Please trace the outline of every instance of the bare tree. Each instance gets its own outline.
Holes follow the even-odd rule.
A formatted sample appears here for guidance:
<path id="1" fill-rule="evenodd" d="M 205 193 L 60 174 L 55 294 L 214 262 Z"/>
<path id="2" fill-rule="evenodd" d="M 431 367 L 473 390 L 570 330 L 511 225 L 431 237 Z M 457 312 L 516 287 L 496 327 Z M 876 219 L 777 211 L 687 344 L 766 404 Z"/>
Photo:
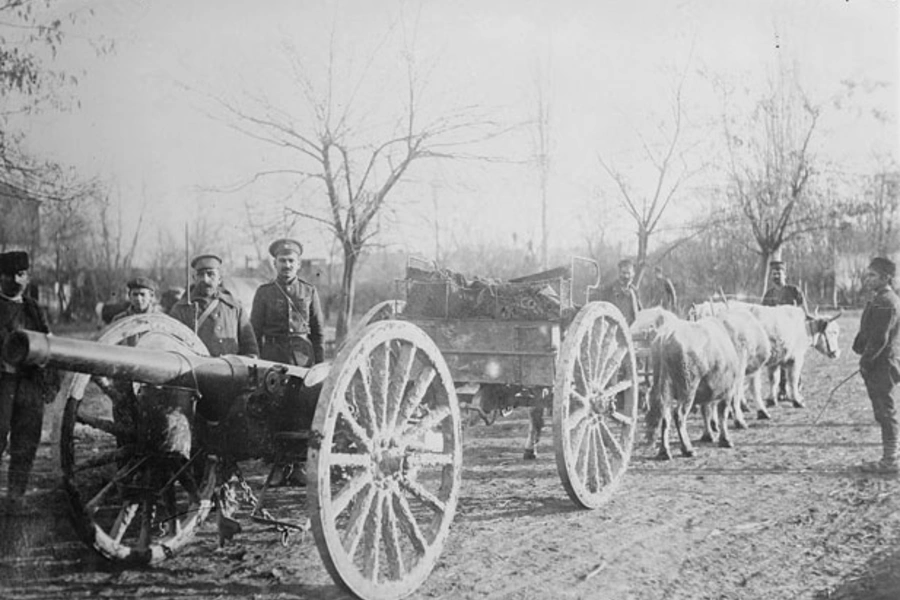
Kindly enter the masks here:
<path id="1" fill-rule="evenodd" d="M 533 83 L 535 95 L 535 116 L 532 134 L 533 162 L 536 164 L 540 183 L 541 205 L 541 268 L 548 269 L 548 249 L 549 239 L 548 216 L 548 193 L 551 168 L 551 106 L 549 91 L 551 87 L 549 79 L 549 61 L 546 70 L 537 64 L 533 78 Z"/>
<path id="2" fill-rule="evenodd" d="M 413 164 L 426 159 L 444 159 L 483 158 L 467 152 L 473 145 L 501 134 L 503 130 L 475 106 L 459 107 L 428 118 L 424 99 L 428 81 L 417 70 L 412 48 L 407 46 L 401 54 L 405 85 L 404 105 L 386 122 L 356 106 L 361 101 L 358 93 L 364 81 L 373 78 L 370 61 L 346 97 L 339 95 L 340 68 L 333 35 L 323 82 L 316 82 L 297 51 L 289 48 L 287 54 L 292 66 L 299 94 L 310 113 L 303 118 L 294 116 L 264 98 L 255 98 L 253 108 L 246 108 L 233 100 L 217 99 L 227 113 L 229 125 L 250 137 L 284 150 L 291 156 L 293 167 L 256 173 L 251 181 L 273 176 L 290 177 L 297 182 L 294 200 L 285 205 L 291 214 L 323 225 L 332 232 L 342 249 L 343 267 L 336 336 L 341 340 L 348 330 L 354 305 L 356 268 L 362 252 L 378 232 L 378 216 Z"/>
<path id="3" fill-rule="evenodd" d="M 651 143 L 640 132 L 636 133 L 641 143 L 644 157 L 655 174 L 648 189 L 638 185 L 608 159 L 598 153 L 597 158 L 603 170 L 613 181 L 619 193 L 617 199 L 620 205 L 634 221 L 636 227 L 637 245 L 636 281 L 640 281 L 648 255 L 651 238 L 658 230 L 664 216 L 684 184 L 705 167 L 692 167 L 687 159 L 692 147 L 684 147 L 685 112 L 683 94 L 688 71 L 685 66 L 672 91 L 670 120 L 659 125 L 657 143 Z"/>
<path id="4" fill-rule="evenodd" d="M 768 266 L 771 258 L 787 243 L 821 227 L 821 222 L 812 211 L 814 198 L 807 190 L 813 171 L 813 159 L 810 149 L 810 143 L 818 123 L 821 110 L 810 103 L 793 74 L 782 67 L 767 91 L 742 120 L 723 114 L 723 126 L 727 150 L 728 197 L 750 229 L 762 262 L 763 289 L 768 279 Z M 727 106 L 731 90 L 724 90 L 723 95 Z"/>

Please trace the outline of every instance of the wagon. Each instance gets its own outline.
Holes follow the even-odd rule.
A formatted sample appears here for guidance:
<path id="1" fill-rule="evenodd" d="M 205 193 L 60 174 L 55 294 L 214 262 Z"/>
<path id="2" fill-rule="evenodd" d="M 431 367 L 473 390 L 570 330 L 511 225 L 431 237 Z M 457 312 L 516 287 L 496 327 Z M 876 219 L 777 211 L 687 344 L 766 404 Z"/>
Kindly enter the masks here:
<path id="1" fill-rule="evenodd" d="M 374 307 L 340 348 L 332 364 L 303 369 L 239 356 L 210 357 L 194 332 L 164 315 L 133 316 L 107 326 L 95 343 L 23 331 L 13 334 L 4 347 L 4 359 L 13 364 L 36 364 L 69 371 L 59 392 L 65 407 L 58 431 L 61 466 L 76 528 L 84 542 L 107 559 L 122 566 L 151 565 L 174 556 L 190 542 L 203 521 L 214 512 L 222 544 L 239 515 L 227 508 L 235 496 L 244 496 L 251 519 L 272 527 L 285 543 L 310 529 L 325 567 L 336 582 L 358 598 L 378 600 L 404 597 L 418 588 L 433 570 L 448 534 L 458 501 L 462 466 L 462 410 L 489 412 L 520 405 L 552 409 L 556 464 L 565 489 L 576 505 L 597 508 L 618 484 L 629 463 L 636 419 L 636 371 L 633 345 L 622 315 L 610 304 L 586 301 L 596 282 L 576 286 L 575 261 L 570 268 L 524 278 L 484 292 L 537 294 L 555 308 L 549 312 L 521 316 L 535 306 L 494 306 L 494 314 L 463 318 L 452 315 L 453 290 L 442 282 L 417 289 L 447 299 L 441 316 L 418 315 L 413 282 L 406 287 L 408 304 L 396 300 Z M 306 464 L 307 487 L 272 487 L 277 471 L 299 463 Z M 318 399 L 311 424 L 298 424 L 284 416 L 311 392 Z M 242 474 L 242 466 L 271 463 L 267 477 L 254 488 Z"/>
<path id="2" fill-rule="evenodd" d="M 569 498 L 580 507 L 596 508 L 609 498 L 625 473 L 631 454 L 637 417 L 638 375 L 634 345 L 627 325 L 620 311 L 610 303 L 589 300 L 599 285 L 599 268 L 595 262 L 575 256 L 567 266 L 504 282 L 477 281 L 468 284 L 455 274 L 444 274 L 432 264 L 411 260 L 407 267 L 407 277 L 399 283 L 405 300 L 391 300 L 375 306 L 362 318 L 361 337 L 378 330 L 379 320 L 388 322 L 380 327 L 401 327 L 428 341 L 429 356 L 436 369 L 448 372 L 447 393 L 458 398 L 463 412 L 475 412 L 490 423 L 497 413 L 521 406 L 552 411 L 554 451 L 558 473 Z"/>

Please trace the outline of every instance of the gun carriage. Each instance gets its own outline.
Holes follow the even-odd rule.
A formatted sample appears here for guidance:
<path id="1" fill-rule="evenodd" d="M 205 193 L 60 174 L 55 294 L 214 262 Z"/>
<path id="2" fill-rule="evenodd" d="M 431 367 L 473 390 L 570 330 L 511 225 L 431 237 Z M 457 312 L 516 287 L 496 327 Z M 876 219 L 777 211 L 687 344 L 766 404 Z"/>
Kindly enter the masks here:
<path id="1" fill-rule="evenodd" d="M 306 369 L 237 356 L 210 357 L 194 332 L 164 314 L 128 317 L 107 327 L 95 343 L 18 330 L 8 338 L 3 355 L 10 364 L 34 364 L 68 371 L 60 391 L 65 407 L 58 432 L 63 479 L 79 536 L 104 557 L 124 566 L 153 564 L 171 557 L 191 541 L 197 528 L 211 512 L 229 488 L 224 484 L 240 462 L 267 457 L 273 464 L 251 516 L 278 529 L 284 536 L 311 528 L 324 565 L 338 584 L 361 599 L 400 598 L 414 591 L 433 569 L 449 530 L 459 494 L 462 452 L 460 414 L 451 380 L 436 347 L 426 335 L 409 323 L 379 323 L 349 337 L 331 365 Z M 294 460 L 305 460 L 308 484 L 305 488 L 269 487 L 275 469 Z M 310 424 L 288 417 L 309 395 L 319 398 Z"/>

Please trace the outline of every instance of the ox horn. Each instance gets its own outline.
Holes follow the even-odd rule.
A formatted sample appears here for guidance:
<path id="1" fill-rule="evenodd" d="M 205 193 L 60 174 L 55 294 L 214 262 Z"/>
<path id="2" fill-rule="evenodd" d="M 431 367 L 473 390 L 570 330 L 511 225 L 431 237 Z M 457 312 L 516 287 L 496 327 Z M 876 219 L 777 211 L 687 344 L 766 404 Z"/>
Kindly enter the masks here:
<path id="1" fill-rule="evenodd" d="M 832 322 L 836 320 L 841 316 L 842 316 L 843 310 L 839 309 L 838 313 L 828 318 L 828 322 Z"/>

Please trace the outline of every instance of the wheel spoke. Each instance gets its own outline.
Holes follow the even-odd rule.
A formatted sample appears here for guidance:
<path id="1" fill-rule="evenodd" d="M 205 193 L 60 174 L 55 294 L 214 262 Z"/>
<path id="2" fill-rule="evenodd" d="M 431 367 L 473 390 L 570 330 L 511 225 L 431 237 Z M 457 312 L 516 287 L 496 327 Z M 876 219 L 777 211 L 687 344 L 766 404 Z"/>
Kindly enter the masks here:
<path id="1" fill-rule="evenodd" d="M 577 444 L 575 448 L 576 462 L 576 468 L 579 472 L 579 478 L 584 480 L 586 472 L 589 454 L 590 436 L 593 427 L 591 421 L 585 419 L 585 425 L 577 439 Z M 582 466 L 579 469 L 578 465 Z"/>
<path id="2" fill-rule="evenodd" d="M 374 510 L 372 514 L 372 526 L 369 532 L 368 540 L 364 539 L 363 573 L 373 582 L 377 584 L 380 573 L 380 556 L 382 532 L 383 502 L 383 496 L 381 492 L 376 492 L 376 496 Z"/>
<path id="3" fill-rule="evenodd" d="M 391 369 L 390 361 L 391 353 L 388 341 L 376 348 L 380 352 L 373 352 L 372 361 L 377 360 L 381 364 L 373 365 L 373 373 L 377 386 L 377 393 L 376 400 L 379 396 L 382 404 L 379 407 L 380 428 L 382 432 L 386 432 L 390 429 L 388 420 L 389 408 L 389 389 Z"/>
<path id="4" fill-rule="evenodd" d="M 590 416 L 591 412 L 589 408 L 582 408 L 569 414 L 565 421 L 565 427 L 567 431 L 571 431 L 587 418 Z"/>
<path id="5" fill-rule="evenodd" d="M 401 579 L 406 570 L 403 559 L 402 550 L 398 533 L 398 525 L 396 515 L 393 506 L 393 494 L 387 493 L 384 497 L 384 520 L 383 525 L 386 533 L 385 538 L 385 548 L 388 567 L 390 571 L 390 576 L 392 580 L 397 580 Z"/>
<path id="6" fill-rule="evenodd" d="M 420 421 L 410 424 L 410 426 L 401 438 L 400 444 L 400 448 L 408 446 L 425 433 L 433 431 L 438 425 L 452 415 L 449 406 L 442 406 L 430 412 Z"/>
<path id="7" fill-rule="evenodd" d="M 607 438 L 610 445 L 612 445 L 616 452 L 619 456 L 624 458 L 627 454 L 620 444 L 616 437 L 612 433 L 605 422 L 601 422 L 601 429 Z"/>
<path id="8" fill-rule="evenodd" d="M 399 481 L 403 487 L 436 512 L 443 513 L 447 510 L 444 502 L 417 482 L 408 478 L 404 478 Z"/>
<path id="9" fill-rule="evenodd" d="M 609 415 L 611 419 L 627 427 L 631 427 L 635 421 L 632 417 L 616 411 L 612 411 Z"/>
<path id="10" fill-rule="evenodd" d="M 600 468 L 598 455 L 600 443 L 599 436 L 596 428 L 592 428 L 590 435 L 590 456 L 588 472 L 588 477 L 585 482 L 588 490 L 592 492 L 598 491 L 601 487 L 601 477 L 599 471 Z"/>
<path id="11" fill-rule="evenodd" d="M 632 388 L 633 384 L 632 380 L 630 379 L 625 379 L 614 385 L 608 388 L 603 391 L 604 396 L 610 397 L 611 396 L 615 396 L 622 392 Z"/>
<path id="12" fill-rule="evenodd" d="M 398 516 L 398 522 L 401 528 L 410 540 L 417 553 L 421 555 L 425 553 L 428 545 L 426 540 L 406 498 L 403 494 L 398 492 L 395 496 L 400 509 Z"/>
<path id="13" fill-rule="evenodd" d="M 372 443 L 371 439 L 366 431 L 353 414 L 346 402 L 341 399 L 339 401 L 339 413 L 341 417 L 347 424 L 351 432 L 356 439 L 362 446 L 365 453 L 372 453 Z"/>
<path id="14" fill-rule="evenodd" d="M 603 348 L 603 344 L 608 327 L 606 320 L 602 319 L 599 321 L 600 327 L 599 334 L 596 336 L 597 340 L 597 344 L 592 344 L 592 349 L 597 350 L 594 354 L 594 360 L 592 366 L 592 373 L 599 373 L 602 367 L 601 361 L 604 355 Z M 592 343 L 594 341 L 593 337 L 596 326 L 596 321 L 591 328 Z"/>
<path id="15" fill-rule="evenodd" d="M 599 431 L 598 433 L 598 442 L 600 449 L 600 454 L 602 455 L 604 468 L 607 475 L 606 480 L 608 481 L 612 481 L 614 474 L 609 455 L 605 445 L 602 441 L 602 437 Z"/>
<path id="16" fill-rule="evenodd" d="M 586 407 L 590 405 L 587 396 L 572 389 L 569 392 L 569 400 L 573 399 L 579 402 L 581 405 Z"/>
<path id="17" fill-rule="evenodd" d="M 406 423 L 415 410 L 419 407 L 427 391 L 438 374 L 430 363 L 419 374 L 406 398 L 401 399 L 402 404 L 398 421 L 398 426 Z"/>
<path id="18" fill-rule="evenodd" d="M 598 381 L 599 389 L 604 389 L 614 374 L 618 372 L 624 358 L 628 352 L 626 347 L 622 347 L 615 351 L 613 355 L 612 360 L 608 361 L 600 378 Z"/>
<path id="19" fill-rule="evenodd" d="M 112 435 L 118 438 L 130 436 L 132 432 L 128 427 L 116 423 L 112 420 L 84 415 L 77 415 L 77 422 Z"/>
<path id="20" fill-rule="evenodd" d="M 349 516 L 346 533 L 342 538 L 342 543 L 348 555 L 351 559 L 355 556 L 358 545 L 366 531 L 365 526 L 372 503 L 376 495 L 375 487 L 369 486 L 361 502 L 354 503 Z"/>
<path id="21" fill-rule="evenodd" d="M 422 452 L 415 452 L 407 455 L 406 461 L 410 468 L 414 469 L 416 468 L 434 466 L 443 466 L 452 465 L 454 461 L 454 455 L 450 453 Z"/>
<path id="22" fill-rule="evenodd" d="M 373 482 L 372 473 L 367 470 L 358 473 L 344 486 L 333 500 L 332 504 L 333 508 L 333 514 L 337 516 L 344 512 L 354 498 L 367 486 Z"/>
<path id="23" fill-rule="evenodd" d="M 375 408 L 374 403 L 368 369 L 361 369 L 357 371 L 359 375 L 363 390 L 363 401 L 372 429 L 372 439 L 377 438 L 380 431 L 380 427 L 378 421 L 378 416 Z"/>
<path id="24" fill-rule="evenodd" d="M 416 346 L 408 343 L 404 343 L 401 348 L 400 355 L 397 362 L 398 370 L 394 391 L 391 395 L 393 400 L 388 418 L 388 435 L 392 435 L 396 429 L 405 390 L 410 378 L 417 350 Z"/>
<path id="25" fill-rule="evenodd" d="M 120 543 L 128 527 L 133 520 L 138 510 L 138 503 L 131 503 L 122 507 L 110 531 L 109 535 L 113 538 L 116 543 Z"/>
<path id="26" fill-rule="evenodd" d="M 367 467 L 371 465 L 372 461 L 371 455 L 367 454 L 356 454 L 332 452 L 331 454 L 330 463 L 335 466 L 346 467 Z"/>
<path id="27" fill-rule="evenodd" d="M 118 462 L 126 460 L 133 454 L 133 448 L 126 446 L 118 449 L 100 453 L 87 459 L 75 466 L 75 472 L 84 471 L 90 469 L 94 469 Z"/>

